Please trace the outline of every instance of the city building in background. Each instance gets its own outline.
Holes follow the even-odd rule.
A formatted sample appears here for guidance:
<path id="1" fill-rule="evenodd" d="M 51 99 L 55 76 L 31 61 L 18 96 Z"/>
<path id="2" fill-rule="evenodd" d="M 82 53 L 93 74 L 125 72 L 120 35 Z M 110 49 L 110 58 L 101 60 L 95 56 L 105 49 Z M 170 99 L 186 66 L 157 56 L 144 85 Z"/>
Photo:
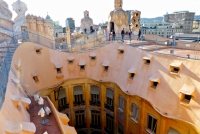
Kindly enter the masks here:
<path id="1" fill-rule="evenodd" d="M 54 30 L 54 34 L 58 33 L 56 34 L 61 33 L 63 33 L 63 29 L 61 25 L 60 27 L 59 21 L 53 21 L 53 20 L 48 14 L 47 12 L 46 20 L 53 26 Z"/>
<path id="2" fill-rule="evenodd" d="M 70 32 L 73 33 L 75 29 L 75 20 L 74 22 L 73 18 L 67 18 L 65 22 L 66 23 L 66 27 L 69 27 L 70 28 Z"/>
<path id="3" fill-rule="evenodd" d="M 131 12 L 135 10 L 126 10 L 128 17 L 128 22 L 129 26 L 131 23 Z"/>
<path id="4" fill-rule="evenodd" d="M 48 16 L 48 12 L 47 15 L 45 19 L 53 26 L 53 21 L 49 15 Z"/>
<path id="5" fill-rule="evenodd" d="M 153 34 L 164 37 L 169 38 L 172 34 L 173 36 L 173 32 L 178 33 L 183 33 L 183 29 L 182 26 L 179 25 L 178 24 L 174 30 L 170 23 L 157 21 L 156 20 L 152 22 L 146 22 L 141 24 L 141 30 L 142 34 Z"/>
<path id="6" fill-rule="evenodd" d="M 193 23 L 195 14 L 194 12 L 184 11 L 180 11 L 178 12 L 174 12 L 170 14 L 165 14 L 163 19 L 165 23 L 166 22 L 179 24 L 183 26 L 183 32 L 186 33 L 192 33 L 193 27 Z"/>

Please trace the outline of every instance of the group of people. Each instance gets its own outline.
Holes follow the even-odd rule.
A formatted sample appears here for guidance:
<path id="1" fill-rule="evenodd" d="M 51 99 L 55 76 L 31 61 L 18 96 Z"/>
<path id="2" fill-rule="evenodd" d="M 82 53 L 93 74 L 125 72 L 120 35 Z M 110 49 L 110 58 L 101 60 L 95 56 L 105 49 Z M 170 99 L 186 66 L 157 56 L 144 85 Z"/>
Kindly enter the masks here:
<path id="1" fill-rule="evenodd" d="M 112 41 L 115 41 L 115 38 L 116 34 L 114 30 L 112 30 L 111 33 L 112 37 Z M 126 33 L 125 32 L 123 27 L 123 30 L 121 32 L 122 42 L 124 42 L 124 37 Z M 130 42 L 131 42 L 131 38 L 132 32 L 130 29 L 128 32 Z M 141 31 L 139 28 L 138 36 L 137 40 L 140 40 L 141 32 Z"/>
<path id="2" fill-rule="evenodd" d="M 93 27 L 91 25 L 90 29 L 90 33 L 93 33 L 94 31 Z M 85 27 L 84 29 L 84 33 L 86 34 L 87 33 L 87 29 Z"/>

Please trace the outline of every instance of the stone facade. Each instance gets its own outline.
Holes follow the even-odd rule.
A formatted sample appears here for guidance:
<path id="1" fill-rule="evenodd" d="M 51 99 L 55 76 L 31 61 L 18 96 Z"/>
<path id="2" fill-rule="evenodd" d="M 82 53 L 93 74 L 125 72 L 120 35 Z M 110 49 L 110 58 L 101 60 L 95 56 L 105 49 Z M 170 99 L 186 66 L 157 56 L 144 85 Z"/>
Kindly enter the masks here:
<path id="1" fill-rule="evenodd" d="M 124 28 L 125 31 L 128 31 L 129 29 L 128 19 L 128 15 L 127 12 L 122 9 L 123 1 L 121 0 L 116 0 L 114 1 L 114 5 L 115 9 L 114 10 L 110 12 L 108 19 L 108 25 L 107 27 L 109 32 L 112 32 L 110 31 L 115 30 L 116 33 L 121 33 L 121 30 Z"/>
<path id="2" fill-rule="evenodd" d="M 17 0 L 19 1 L 14 2 L 12 5 L 13 9 L 17 14 L 17 16 L 14 20 L 15 23 L 13 27 L 14 27 L 14 31 L 17 32 L 21 32 L 21 26 L 25 24 L 26 24 L 26 19 L 25 14 L 27 10 L 27 6 L 24 2 Z"/>
<path id="3" fill-rule="evenodd" d="M 52 39 L 53 33 L 53 27 L 49 22 L 49 21 L 43 18 L 32 15 L 27 14 L 29 15 L 26 16 L 27 23 L 26 21 L 27 30 L 32 33 L 37 34 L 38 34 L 47 38 L 48 38 Z"/>
<path id="4" fill-rule="evenodd" d="M 12 16 L 12 14 L 8 7 L 7 3 L 5 1 L 1 0 L 0 1 L 0 43 L 6 41 L 10 42 L 8 41 L 12 38 L 13 34 L 13 26 L 14 22 L 11 20 Z"/>
<path id="5" fill-rule="evenodd" d="M 200 19 L 198 22 L 197 20 L 193 22 L 193 31 L 191 32 L 195 33 L 199 33 L 200 31 Z"/>
<path id="6" fill-rule="evenodd" d="M 87 11 L 84 11 L 84 17 L 85 18 L 81 19 L 81 24 L 80 28 L 81 32 L 84 32 L 85 27 L 87 30 L 86 32 L 89 33 L 90 31 L 90 27 L 93 26 L 93 22 L 92 18 L 89 17 L 89 11 L 85 10 Z"/>
<path id="7" fill-rule="evenodd" d="M 28 35 L 30 41 L 33 42 L 37 43 L 41 45 L 43 45 L 50 48 L 55 48 L 55 46 L 54 39 L 55 41 L 54 34 L 54 29 L 52 25 L 51 25 L 49 21 L 43 18 L 32 15 L 29 15 L 29 13 L 26 17 L 26 25 L 28 33 L 29 37 Z"/>

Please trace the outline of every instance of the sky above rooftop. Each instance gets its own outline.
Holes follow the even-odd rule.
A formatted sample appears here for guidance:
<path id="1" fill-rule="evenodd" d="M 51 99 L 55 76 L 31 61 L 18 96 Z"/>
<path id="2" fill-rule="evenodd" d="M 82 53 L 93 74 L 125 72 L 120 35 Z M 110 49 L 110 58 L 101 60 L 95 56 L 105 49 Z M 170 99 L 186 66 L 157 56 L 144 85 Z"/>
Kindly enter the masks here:
<path id="1" fill-rule="evenodd" d="M 45 18 L 47 14 L 47 12 L 54 21 L 59 21 L 62 26 L 65 26 L 65 22 L 66 18 L 71 17 L 75 20 L 75 24 L 76 26 L 80 26 L 80 22 L 84 15 L 83 16 L 83 11 L 87 10 L 89 11 L 89 15 L 93 20 L 94 24 L 98 24 L 107 21 L 110 11 L 114 10 L 114 0 L 20 0 L 27 4 L 28 10 L 25 14 L 31 14 L 43 17 Z M 171 13 L 175 11 L 183 11 L 187 10 L 191 12 L 196 12 L 196 15 L 200 15 L 200 0 L 123 0 L 123 9 L 126 10 L 137 10 L 141 11 L 141 17 L 144 18 L 151 18 L 161 16 L 162 16 L 167 13 L 165 12 Z M 9 8 L 13 13 L 13 20 L 16 16 L 16 14 L 12 9 L 12 3 L 16 1 L 17 0 L 3 0 L 8 3 L 9 7 Z"/>

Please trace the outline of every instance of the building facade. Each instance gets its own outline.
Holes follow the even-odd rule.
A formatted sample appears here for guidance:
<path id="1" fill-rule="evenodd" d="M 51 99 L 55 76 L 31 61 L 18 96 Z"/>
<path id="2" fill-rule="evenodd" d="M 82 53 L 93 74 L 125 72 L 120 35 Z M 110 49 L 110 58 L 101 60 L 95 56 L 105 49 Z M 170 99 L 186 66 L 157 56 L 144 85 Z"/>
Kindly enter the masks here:
<path id="1" fill-rule="evenodd" d="M 73 33 L 75 29 L 75 20 L 74 22 L 73 18 L 67 18 L 66 21 L 66 27 L 69 27 L 70 28 L 70 32 Z"/>
<path id="2" fill-rule="evenodd" d="M 173 26 L 172 27 L 170 23 L 157 21 L 152 21 L 154 22 L 147 22 L 141 23 L 141 30 L 142 34 L 153 34 L 164 37 L 168 38 L 175 33 L 183 33 L 184 30 L 182 26 L 178 25 L 176 25 L 175 29 Z"/>
<path id="3" fill-rule="evenodd" d="M 164 22 L 174 23 L 179 24 L 183 26 L 183 32 L 186 33 L 191 33 L 193 29 L 193 23 L 195 14 L 194 12 L 184 11 L 179 11 L 181 12 L 176 12 L 169 14 L 164 15 L 164 19 L 163 17 Z"/>

